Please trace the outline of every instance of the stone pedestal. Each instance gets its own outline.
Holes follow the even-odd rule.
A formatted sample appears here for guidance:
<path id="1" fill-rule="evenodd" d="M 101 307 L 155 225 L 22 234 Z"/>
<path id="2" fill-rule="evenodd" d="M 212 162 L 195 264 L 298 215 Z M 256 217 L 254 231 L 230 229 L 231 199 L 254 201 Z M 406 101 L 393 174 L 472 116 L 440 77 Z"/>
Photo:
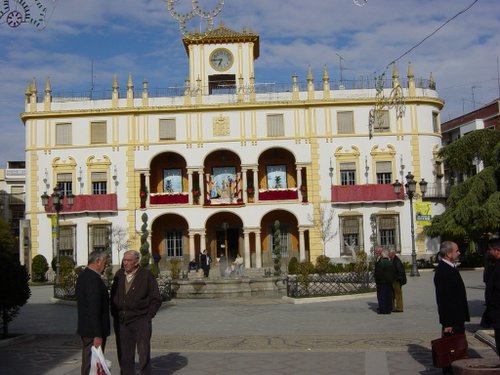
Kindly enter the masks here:
<path id="1" fill-rule="evenodd" d="M 452 363 L 453 370 L 455 375 L 478 375 L 489 374 L 491 375 L 496 374 L 500 374 L 500 360 L 495 359 L 495 360 L 480 358 L 472 358 L 466 359 L 458 360 Z"/>

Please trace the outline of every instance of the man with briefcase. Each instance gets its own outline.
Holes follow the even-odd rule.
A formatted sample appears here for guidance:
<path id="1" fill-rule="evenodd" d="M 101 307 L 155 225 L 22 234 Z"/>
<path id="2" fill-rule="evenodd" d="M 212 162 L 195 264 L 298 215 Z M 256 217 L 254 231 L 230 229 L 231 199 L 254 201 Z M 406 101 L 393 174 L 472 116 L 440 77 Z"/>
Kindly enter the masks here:
<path id="1" fill-rule="evenodd" d="M 468 306 L 465 286 L 461 276 L 456 266 L 460 253 L 458 246 L 455 242 L 449 241 L 445 241 L 441 244 L 439 253 L 441 258 L 435 272 L 434 281 L 439 318 L 440 323 L 442 326 L 442 337 L 451 336 L 454 337 L 444 341 L 452 341 L 452 345 L 457 345 L 457 348 L 445 349 L 437 343 L 433 343 L 433 353 L 435 365 L 443 368 L 443 373 L 453 373 L 451 366 L 451 361 L 467 357 L 467 342 L 465 336 L 465 322 L 470 320 L 470 316 Z M 436 362 L 436 358 L 440 355 L 445 355 L 444 350 L 449 350 L 448 361 L 442 360 Z"/>

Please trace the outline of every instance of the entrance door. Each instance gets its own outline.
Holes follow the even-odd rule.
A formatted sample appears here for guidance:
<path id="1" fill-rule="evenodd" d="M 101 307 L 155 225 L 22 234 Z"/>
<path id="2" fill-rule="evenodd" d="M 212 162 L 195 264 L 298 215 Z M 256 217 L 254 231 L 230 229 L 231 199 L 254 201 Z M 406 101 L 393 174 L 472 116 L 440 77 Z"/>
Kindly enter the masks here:
<path id="1" fill-rule="evenodd" d="M 220 230 L 216 231 L 216 255 L 223 254 L 226 256 L 226 251 L 225 246 L 227 241 L 227 253 L 228 261 L 231 262 L 235 259 L 239 251 L 239 229 L 235 228 L 230 228 L 226 230 L 228 231 Z"/>

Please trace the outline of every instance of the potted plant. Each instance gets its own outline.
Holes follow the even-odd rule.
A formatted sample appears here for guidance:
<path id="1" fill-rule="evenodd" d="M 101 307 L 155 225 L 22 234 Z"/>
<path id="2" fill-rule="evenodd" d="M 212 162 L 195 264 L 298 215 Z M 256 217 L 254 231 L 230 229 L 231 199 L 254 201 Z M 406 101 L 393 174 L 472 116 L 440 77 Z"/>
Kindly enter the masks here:
<path id="1" fill-rule="evenodd" d="M 200 191 L 195 189 L 194 191 L 193 189 L 193 196 L 195 204 L 198 204 L 199 202 L 200 195 Z"/>
<path id="2" fill-rule="evenodd" d="M 254 194 L 255 194 L 255 190 L 253 186 L 249 186 L 248 188 L 247 186 L 247 193 L 249 200 L 249 202 L 253 202 Z"/>

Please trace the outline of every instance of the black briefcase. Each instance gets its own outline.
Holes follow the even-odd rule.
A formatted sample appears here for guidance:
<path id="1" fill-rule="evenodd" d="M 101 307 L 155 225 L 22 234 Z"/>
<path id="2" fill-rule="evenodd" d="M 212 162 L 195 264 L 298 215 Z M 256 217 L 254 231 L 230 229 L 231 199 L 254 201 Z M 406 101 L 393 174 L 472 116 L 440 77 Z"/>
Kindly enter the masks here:
<path id="1" fill-rule="evenodd" d="M 465 334 L 454 334 L 449 336 L 445 336 L 431 341 L 433 363 L 436 368 L 444 368 L 450 366 L 452 362 L 461 359 L 468 358 L 468 343 Z"/>

